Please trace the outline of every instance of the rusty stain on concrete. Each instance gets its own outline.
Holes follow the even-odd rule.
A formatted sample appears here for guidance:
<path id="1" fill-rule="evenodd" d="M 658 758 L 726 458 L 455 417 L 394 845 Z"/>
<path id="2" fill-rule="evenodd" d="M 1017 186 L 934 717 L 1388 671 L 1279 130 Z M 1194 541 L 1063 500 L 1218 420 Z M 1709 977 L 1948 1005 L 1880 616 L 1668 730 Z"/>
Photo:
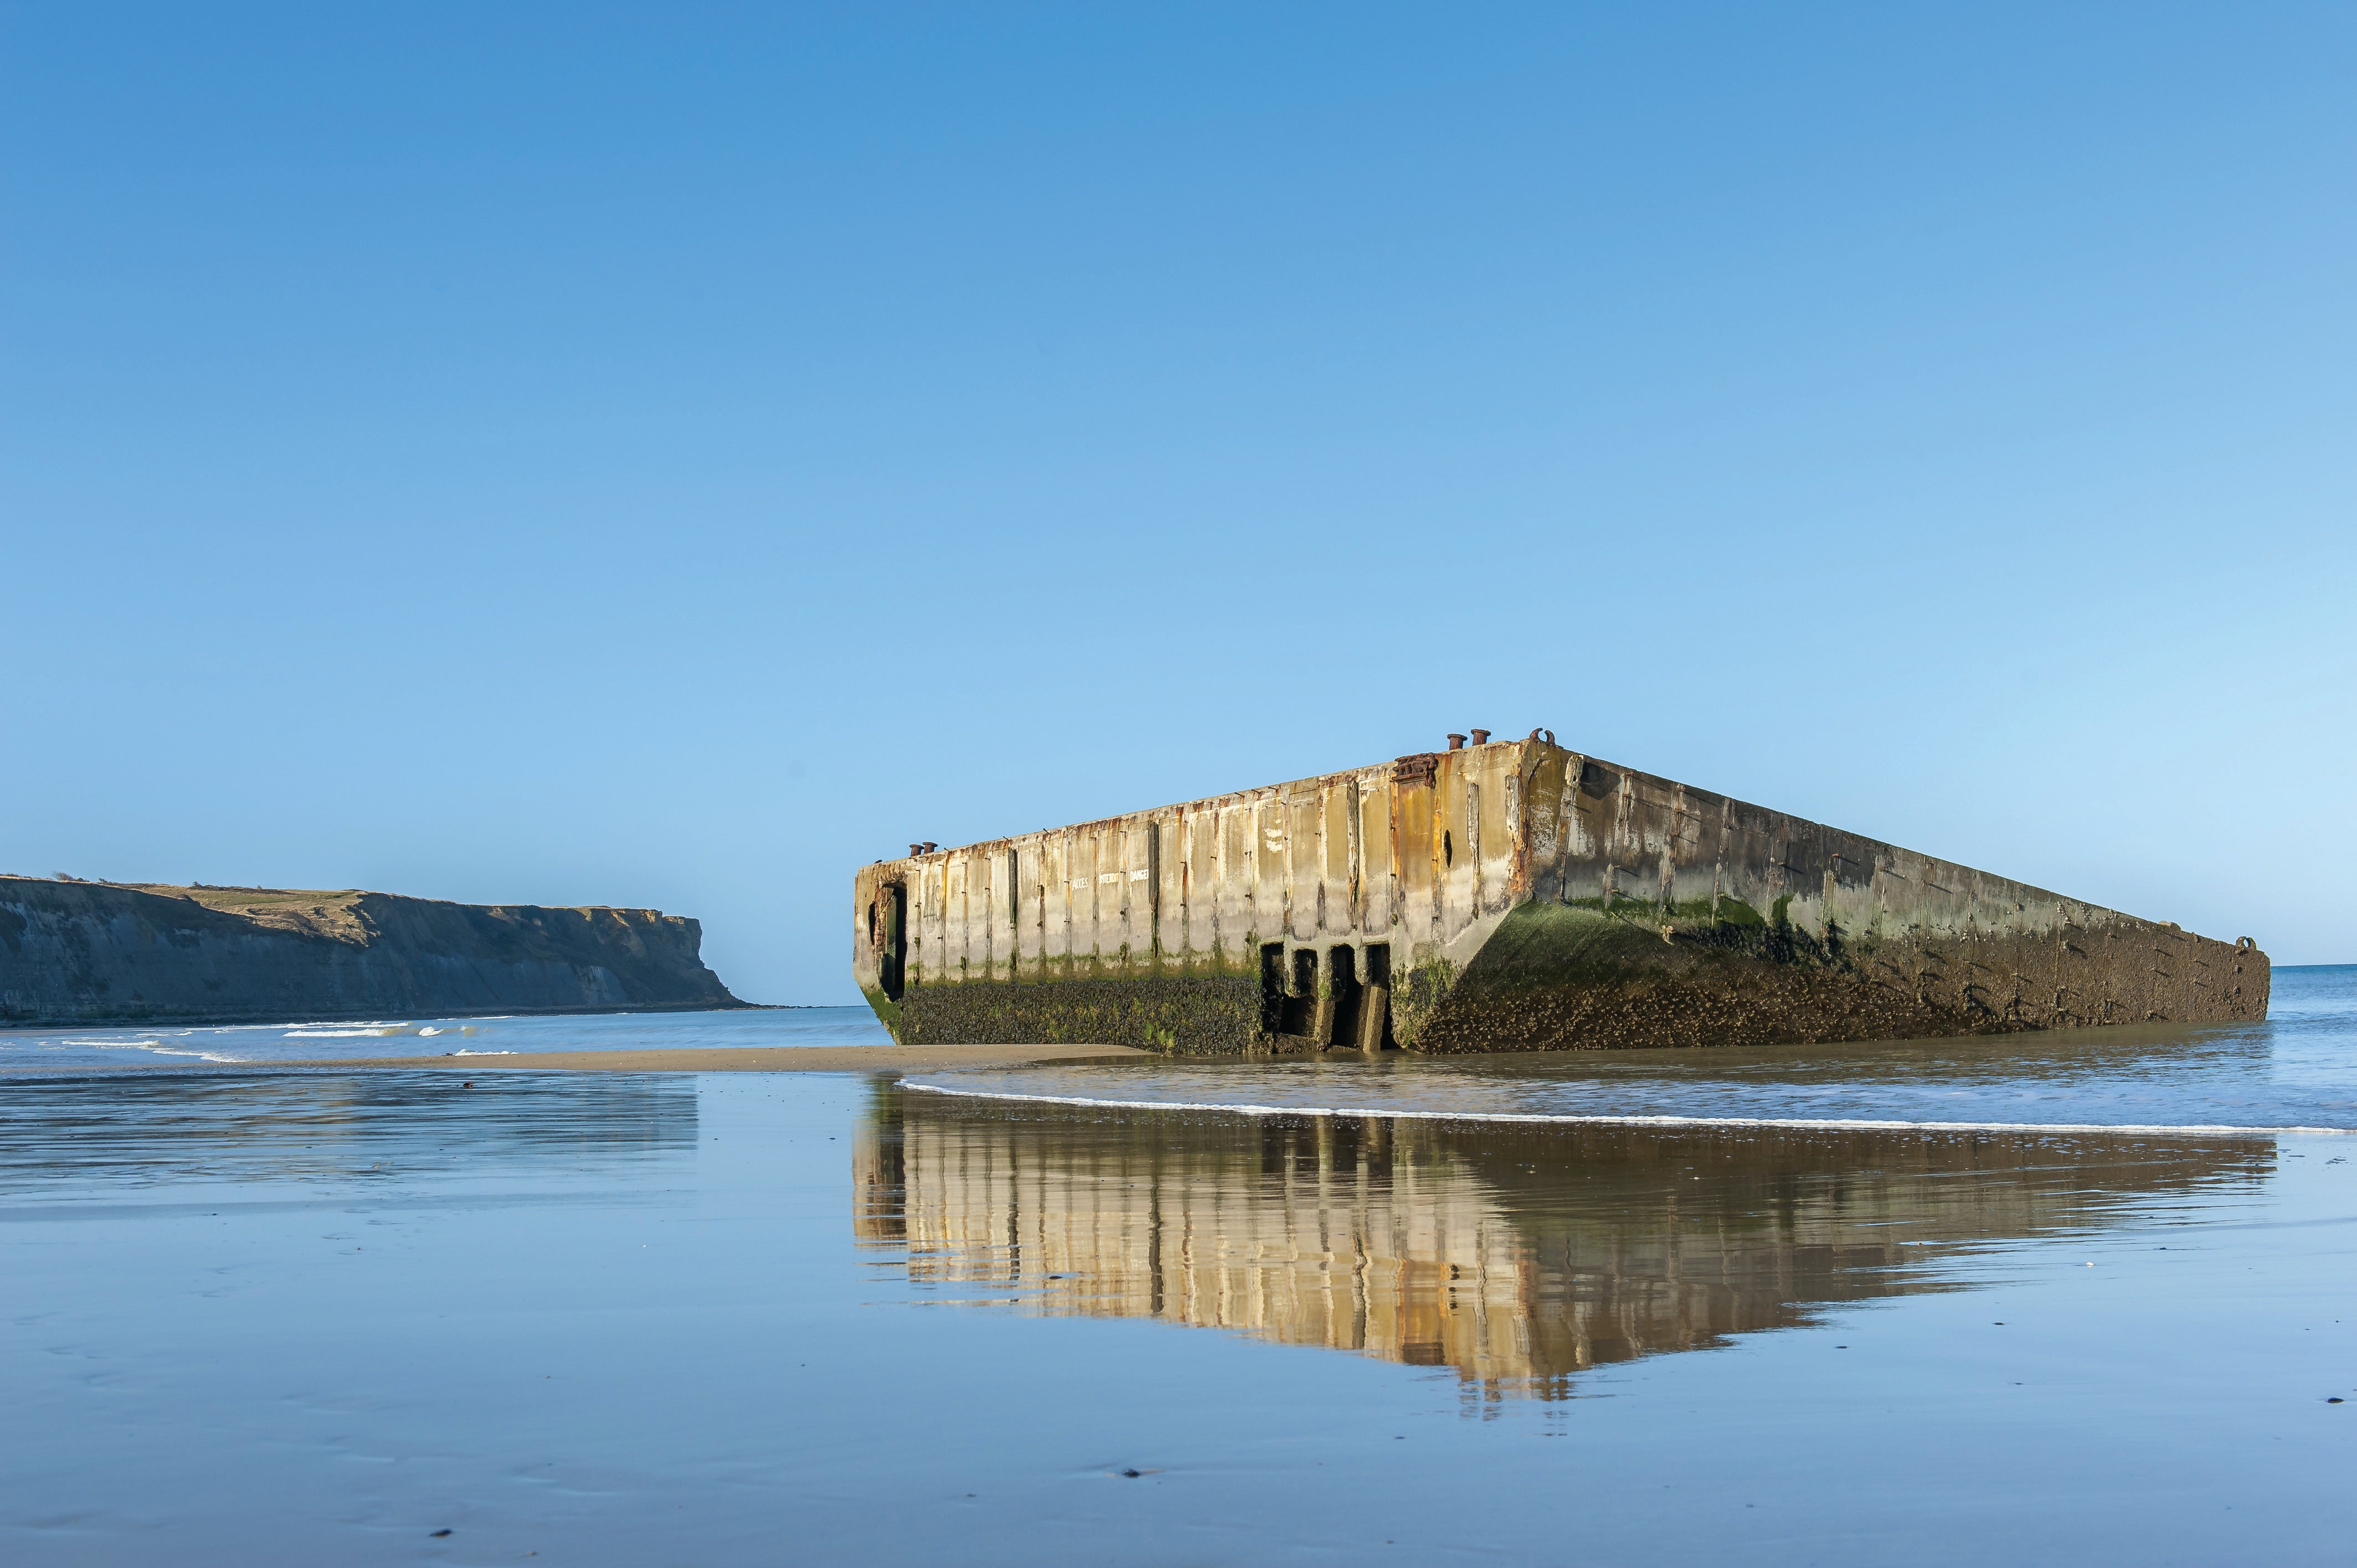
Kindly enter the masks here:
<path id="1" fill-rule="evenodd" d="M 904 1044 L 1103 1043 L 1190 1054 L 1405 1048 L 1433 1052 L 1738 1045 L 1930 1036 L 2156 1021 L 2232 1022 L 2266 1016 L 2271 964 L 2250 939 L 2215 940 L 1568 751 L 1542 729 L 1527 738 L 1413 755 L 1365 768 L 880 863 L 855 877 L 854 974 L 882 1022 Z"/>

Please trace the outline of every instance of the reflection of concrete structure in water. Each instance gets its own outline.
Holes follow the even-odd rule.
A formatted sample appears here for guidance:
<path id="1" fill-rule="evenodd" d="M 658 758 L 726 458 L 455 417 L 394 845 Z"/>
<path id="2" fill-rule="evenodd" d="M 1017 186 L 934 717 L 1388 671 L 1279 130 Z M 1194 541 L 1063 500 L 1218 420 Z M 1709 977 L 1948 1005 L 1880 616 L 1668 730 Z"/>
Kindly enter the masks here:
<path id="1" fill-rule="evenodd" d="M 1824 1305 L 1956 1287 L 1937 1267 L 1964 1249 L 2100 1222 L 2127 1203 L 2212 1182 L 2261 1176 L 2274 1157 L 2267 1142 L 1798 1132 L 1659 1133 L 1628 1128 L 1126 1112 L 1116 1121 L 1081 1108 L 977 1101 L 884 1090 L 855 1149 L 855 1232 L 864 1242 L 904 1248 L 913 1279 L 1023 1290 L 1025 1305 L 1042 1315 L 1148 1316 L 1455 1369 L 1487 1391 L 1562 1398 L 1572 1372 L 1650 1353 L 1711 1347 L 1735 1334 L 1805 1323 Z"/>

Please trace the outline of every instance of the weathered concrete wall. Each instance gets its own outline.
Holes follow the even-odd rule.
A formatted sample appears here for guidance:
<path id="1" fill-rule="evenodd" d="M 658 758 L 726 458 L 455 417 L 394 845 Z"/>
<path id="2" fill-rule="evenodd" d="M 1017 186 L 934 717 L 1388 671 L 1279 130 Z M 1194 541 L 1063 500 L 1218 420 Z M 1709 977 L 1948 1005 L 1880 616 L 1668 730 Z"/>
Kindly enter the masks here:
<path id="1" fill-rule="evenodd" d="M 1432 1051 L 1620 1047 L 1914 1036 L 2162 1019 L 2203 1023 L 2265 1016 L 2269 965 L 2254 945 L 2222 943 L 1575 754 L 1537 737 L 1401 758 L 1383 766 L 870 865 L 855 879 L 854 968 L 863 990 L 898 1037 L 910 1041 L 1091 1040 L 1199 1053 L 1398 1045 Z"/>
<path id="2" fill-rule="evenodd" d="M 1429 1050 L 1483 1050 L 1501 1034 L 1537 1047 L 1576 1046 L 1602 1034 L 1620 1046 L 1654 1046 L 1900 1037 L 2143 1021 L 2230 1022 L 2265 1017 L 2272 973 L 2255 946 L 2221 942 L 1800 819 L 1538 744 L 1523 744 L 1526 894 L 1467 964 L 1423 1044 Z"/>
<path id="3" fill-rule="evenodd" d="M 557 1012 L 741 1005 L 701 961 L 698 922 L 642 909 L 468 906 L 372 893 L 127 886 L 0 876 L 0 1020 L 11 1023 L 314 1018 L 502 1012 Z"/>
<path id="4" fill-rule="evenodd" d="M 1245 792 L 869 866 L 856 877 L 855 974 L 895 1035 L 909 1041 L 1085 1038 L 1171 1049 L 1242 1051 L 1282 1039 L 1300 1020 L 1265 1015 L 1265 950 L 1275 949 L 1284 966 L 1304 950 L 1323 964 L 1332 950 L 1417 934 L 1460 933 L 1483 907 L 1503 913 L 1515 853 L 1501 815 L 1512 748 L 1485 747 Z M 1487 833 L 1435 827 L 1435 789 L 1480 795 L 1487 783 Z M 905 986 L 888 984 L 895 887 L 903 890 Z M 1317 981 L 1283 988 L 1314 1003 Z M 978 984 L 997 989 L 987 1000 L 966 994 Z"/>
<path id="5" fill-rule="evenodd" d="M 1108 1118 L 1083 1107 L 998 1104 L 883 1089 L 853 1149 L 855 1234 L 866 1244 L 902 1251 L 912 1277 L 1020 1291 L 1030 1313 L 1157 1318 L 1455 1369 L 1496 1392 L 1561 1398 L 1570 1375 L 1613 1360 L 1723 1344 L 1729 1336 L 1810 1322 L 1823 1305 L 1949 1288 L 1938 1263 L 1987 1244 L 2079 1228 L 2122 1199 L 2263 1178 L 2275 1163 L 2269 1140 L 2115 1138 L 2096 1145 L 2029 1135 L 1766 1131 L 1706 1140 L 1629 1127 L 1472 1125 L 1338 1117 L 1205 1117 L 1175 1112 Z M 1563 1170 L 1582 1173 L 1577 1202 L 1565 1201 Z"/>

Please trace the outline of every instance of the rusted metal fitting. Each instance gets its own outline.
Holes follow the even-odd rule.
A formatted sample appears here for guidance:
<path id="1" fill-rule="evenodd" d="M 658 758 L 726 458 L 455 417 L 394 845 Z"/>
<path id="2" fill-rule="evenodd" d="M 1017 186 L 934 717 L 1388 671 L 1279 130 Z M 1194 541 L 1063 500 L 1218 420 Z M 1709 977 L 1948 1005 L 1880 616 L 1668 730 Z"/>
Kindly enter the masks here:
<path id="1" fill-rule="evenodd" d="M 1489 744 L 1491 732 L 1482 728 L 1473 728 L 1471 732 L 1471 744 L 1478 746 Z"/>
<path id="2" fill-rule="evenodd" d="M 1448 743 L 1448 749 L 1452 751 L 1464 748 L 1467 738 L 1463 734 L 1450 733 L 1447 736 Z"/>
<path id="3" fill-rule="evenodd" d="M 909 855 L 913 857 L 920 855 L 926 852 L 928 846 L 922 843 L 913 843 L 909 846 Z"/>
<path id="4" fill-rule="evenodd" d="M 934 842 L 927 841 L 921 846 L 922 852 L 929 854 L 935 852 L 938 846 Z"/>
<path id="5" fill-rule="evenodd" d="M 1551 746 L 1555 744 L 1555 738 L 1553 731 L 1543 727 L 1534 727 L 1528 737 L 1529 741 L 1539 741 L 1543 739 L 1544 743 Z"/>

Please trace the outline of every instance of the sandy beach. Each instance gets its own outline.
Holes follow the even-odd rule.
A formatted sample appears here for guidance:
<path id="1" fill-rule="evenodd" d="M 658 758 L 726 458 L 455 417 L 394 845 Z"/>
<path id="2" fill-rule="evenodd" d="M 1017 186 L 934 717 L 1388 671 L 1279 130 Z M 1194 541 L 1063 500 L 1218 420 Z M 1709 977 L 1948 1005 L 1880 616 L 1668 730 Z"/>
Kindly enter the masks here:
<path id="1" fill-rule="evenodd" d="M 723 1072 L 909 1071 L 959 1067 L 1018 1066 L 1036 1062 L 1147 1057 L 1153 1053 L 1123 1047 L 1082 1044 L 992 1046 L 961 1045 L 930 1047 L 875 1046 L 633 1049 L 488 1054 L 308 1060 L 271 1065 L 301 1068 L 435 1069 L 472 1073 L 495 1071 Z"/>

